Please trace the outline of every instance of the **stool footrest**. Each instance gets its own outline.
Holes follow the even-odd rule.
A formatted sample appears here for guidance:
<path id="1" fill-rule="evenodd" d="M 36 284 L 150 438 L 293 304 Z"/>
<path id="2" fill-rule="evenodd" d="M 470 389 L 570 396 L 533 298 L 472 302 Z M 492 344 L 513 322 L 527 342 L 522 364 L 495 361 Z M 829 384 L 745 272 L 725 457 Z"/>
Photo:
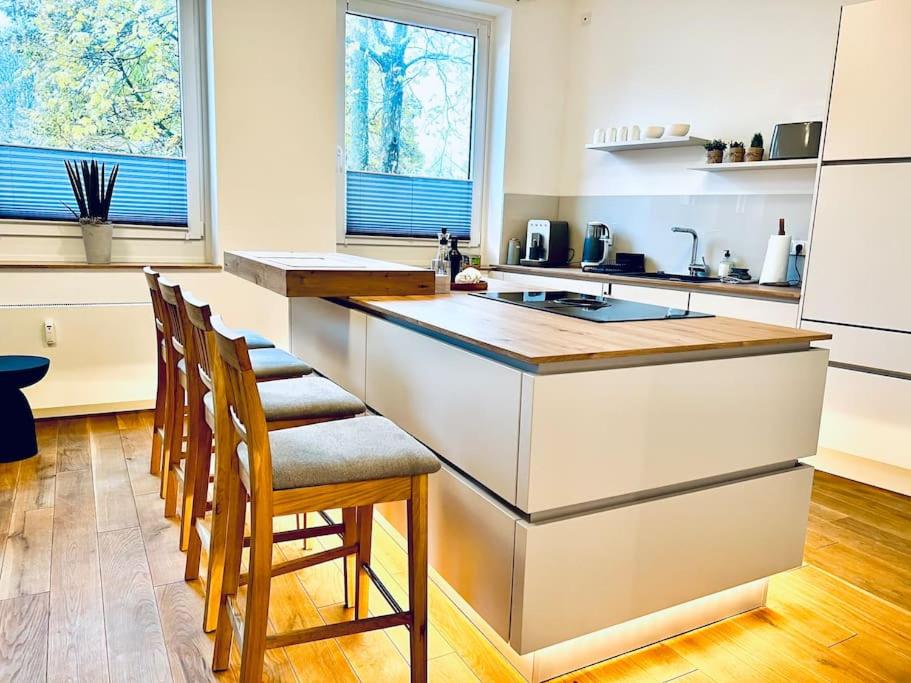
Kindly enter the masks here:
<path id="1" fill-rule="evenodd" d="M 403 612 L 338 623 L 286 632 L 266 637 L 266 648 L 284 647 L 331 638 L 336 638 L 344 636 L 403 625 L 407 626 L 411 624 L 412 617 L 410 612 Z"/>
<path id="2" fill-rule="evenodd" d="M 293 572 L 347 556 L 358 552 L 358 544 L 353 544 L 336 548 L 278 563 L 272 564 L 271 575 L 273 577 Z M 249 578 L 249 574 L 245 572 L 240 575 L 240 585 L 247 585 Z"/>

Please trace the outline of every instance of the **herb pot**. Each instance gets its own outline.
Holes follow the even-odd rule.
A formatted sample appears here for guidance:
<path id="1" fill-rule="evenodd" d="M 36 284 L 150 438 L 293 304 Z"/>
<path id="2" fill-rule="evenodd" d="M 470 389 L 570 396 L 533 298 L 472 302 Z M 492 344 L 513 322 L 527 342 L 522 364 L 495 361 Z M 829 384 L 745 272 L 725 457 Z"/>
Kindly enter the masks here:
<path id="1" fill-rule="evenodd" d="M 762 161 L 764 154 L 764 148 L 760 147 L 749 147 L 746 152 L 746 161 Z"/>
<path id="2" fill-rule="evenodd" d="M 707 163 L 713 164 L 714 163 L 721 163 L 723 158 L 723 150 L 707 150 Z"/>
<path id="3" fill-rule="evenodd" d="M 729 153 L 729 162 L 736 163 L 744 161 L 745 149 L 742 147 L 731 147 Z"/>
<path id="4" fill-rule="evenodd" d="M 88 220 L 80 220 L 87 263 L 94 264 L 105 264 L 111 262 L 112 235 L 112 224 L 108 222 L 96 222 Z"/>

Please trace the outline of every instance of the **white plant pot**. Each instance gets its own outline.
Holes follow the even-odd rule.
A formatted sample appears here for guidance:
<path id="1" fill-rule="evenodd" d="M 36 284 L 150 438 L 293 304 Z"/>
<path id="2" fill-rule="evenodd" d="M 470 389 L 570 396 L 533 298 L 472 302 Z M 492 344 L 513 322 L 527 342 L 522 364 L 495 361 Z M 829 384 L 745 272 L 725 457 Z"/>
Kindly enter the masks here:
<path id="1" fill-rule="evenodd" d="M 111 262 L 112 233 L 112 226 L 111 222 L 103 223 L 96 223 L 80 221 L 87 264 L 103 264 Z"/>

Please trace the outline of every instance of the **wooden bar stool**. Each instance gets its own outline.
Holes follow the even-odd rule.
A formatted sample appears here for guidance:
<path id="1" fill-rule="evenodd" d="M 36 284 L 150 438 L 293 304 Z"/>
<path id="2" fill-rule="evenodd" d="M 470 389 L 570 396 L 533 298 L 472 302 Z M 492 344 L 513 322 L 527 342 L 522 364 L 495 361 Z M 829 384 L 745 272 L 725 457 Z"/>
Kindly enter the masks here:
<path id="1" fill-rule="evenodd" d="M 215 364 L 219 363 L 212 326 L 210 306 L 185 292 L 182 298 L 190 333 L 187 338 L 187 380 L 188 384 L 190 431 L 181 518 L 189 523 L 185 580 L 193 580 L 199 576 L 200 558 L 203 549 L 208 553 L 210 563 L 206 584 L 204 631 L 214 631 L 216 624 L 221 581 L 218 559 L 224 556 L 225 530 L 219 528 L 213 537 L 213 530 L 206 520 L 213 434 L 232 430 L 223 397 L 220 411 L 222 427 L 217 427 L 218 421 L 214 388 Z M 366 412 L 366 406 L 357 398 L 325 378 L 313 376 L 257 384 L 269 431 L 333 420 L 350 418 Z M 355 530 L 355 510 L 343 511 L 344 524 L 298 529 L 274 534 L 274 542 L 280 542 L 340 533 L 352 535 Z M 353 599 L 353 584 L 349 585 L 349 577 L 353 577 L 353 564 L 346 563 L 346 603 L 351 606 Z M 216 480 L 216 506 L 220 491 Z M 216 436 L 216 443 L 226 443 Z M 230 453 L 216 457 L 228 458 Z"/>
<path id="2" fill-rule="evenodd" d="M 226 528 L 228 532 L 212 670 L 228 668 L 232 639 L 236 636 L 241 656 L 241 682 L 261 681 L 265 650 L 402 625 L 410 629 L 411 681 L 427 681 L 427 475 L 438 470 L 441 464 L 431 452 L 386 419 L 374 416 L 330 422 L 269 432 L 248 351 L 242 338 L 229 330 L 216 318 L 212 322 L 221 363 L 214 382 L 223 382 L 226 407 L 233 428 L 231 456 L 227 466 L 216 475 L 226 479 Z M 267 624 L 271 577 L 351 555 L 356 557 L 355 620 L 267 636 Z M 374 503 L 407 500 L 409 567 L 409 610 L 376 617 L 368 617 L 368 585 Z M 273 517 L 336 508 L 357 508 L 357 536 L 335 549 L 272 565 Z M 247 500 L 251 516 L 249 573 L 240 574 Z M 236 592 L 241 584 L 248 586 L 243 616 L 236 606 Z"/>
<path id="3" fill-rule="evenodd" d="M 187 380 L 188 354 L 194 353 L 189 336 L 190 326 L 183 303 L 180 285 L 159 276 L 158 285 L 168 334 L 165 338 L 168 357 L 167 368 L 170 372 L 167 383 L 168 388 L 167 403 L 174 408 L 168 411 L 169 422 L 165 422 L 165 439 L 162 469 L 162 494 L 165 500 L 165 517 L 174 516 L 177 512 L 178 483 L 185 483 L 185 470 L 180 466 L 188 451 L 183 444 L 194 437 L 185 421 L 188 406 L 200 403 L 202 396 L 188 396 L 187 392 L 198 389 L 198 384 L 191 386 Z M 301 376 L 312 373 L 312 367 L 287 352 L 273 347 L 256 349 L 251 351 L 257 381 L 268 381 Z M 181 525 L 181 547 L 186 549 L 190 520 L 186 519 Z"/>
<path id="4" fill-rule="evenodd" d="M 169 394 L 167 382 L 170 374 L 176 375 L 178 371 L 169 374 L 168 363 L 171 344 L 166 344 L 164 340 L 173 338 L 165 311 L 158 282 L 161 274 L 149 267 L 144 267 L 143 272 L 149 287 L 155 325 L 157 378 L 152 441 L 150 457 L 150 473 L 157 475 L 161 474 L 166 443 L 165 428 L 172 420 L 168 415 L 167 399 Z M 263 336 L 251 331 L 242 331 L 250 349 L 273 348 L 274 344 Z M 161 495 L 165 498 L 164 481 L 161 488 Z M 175 364 L 178 359 L 171 358 Z"/>

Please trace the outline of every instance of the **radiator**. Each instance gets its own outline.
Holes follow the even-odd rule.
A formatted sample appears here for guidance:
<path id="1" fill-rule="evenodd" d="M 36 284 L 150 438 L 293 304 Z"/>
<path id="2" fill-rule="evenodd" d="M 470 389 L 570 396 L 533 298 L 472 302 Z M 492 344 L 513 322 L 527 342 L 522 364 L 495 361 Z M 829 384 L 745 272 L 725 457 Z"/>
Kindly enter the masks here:
<path id="1" fill-rule="evenodd" d="M 45 356 L 51 360 L 49 373 L 41 382 L 25 390 L 36 416 L 82 414 L 151 407 L 154 400 L 156 376 L 155 333 L 150 302 L 88 304 L 84 303 L 12 304 L 0 305 L 0 354 L 23 354 Z M 55 346 L 45 345 L 44 326 L 47 319 L 55 322 L 57 341 Z"/>

